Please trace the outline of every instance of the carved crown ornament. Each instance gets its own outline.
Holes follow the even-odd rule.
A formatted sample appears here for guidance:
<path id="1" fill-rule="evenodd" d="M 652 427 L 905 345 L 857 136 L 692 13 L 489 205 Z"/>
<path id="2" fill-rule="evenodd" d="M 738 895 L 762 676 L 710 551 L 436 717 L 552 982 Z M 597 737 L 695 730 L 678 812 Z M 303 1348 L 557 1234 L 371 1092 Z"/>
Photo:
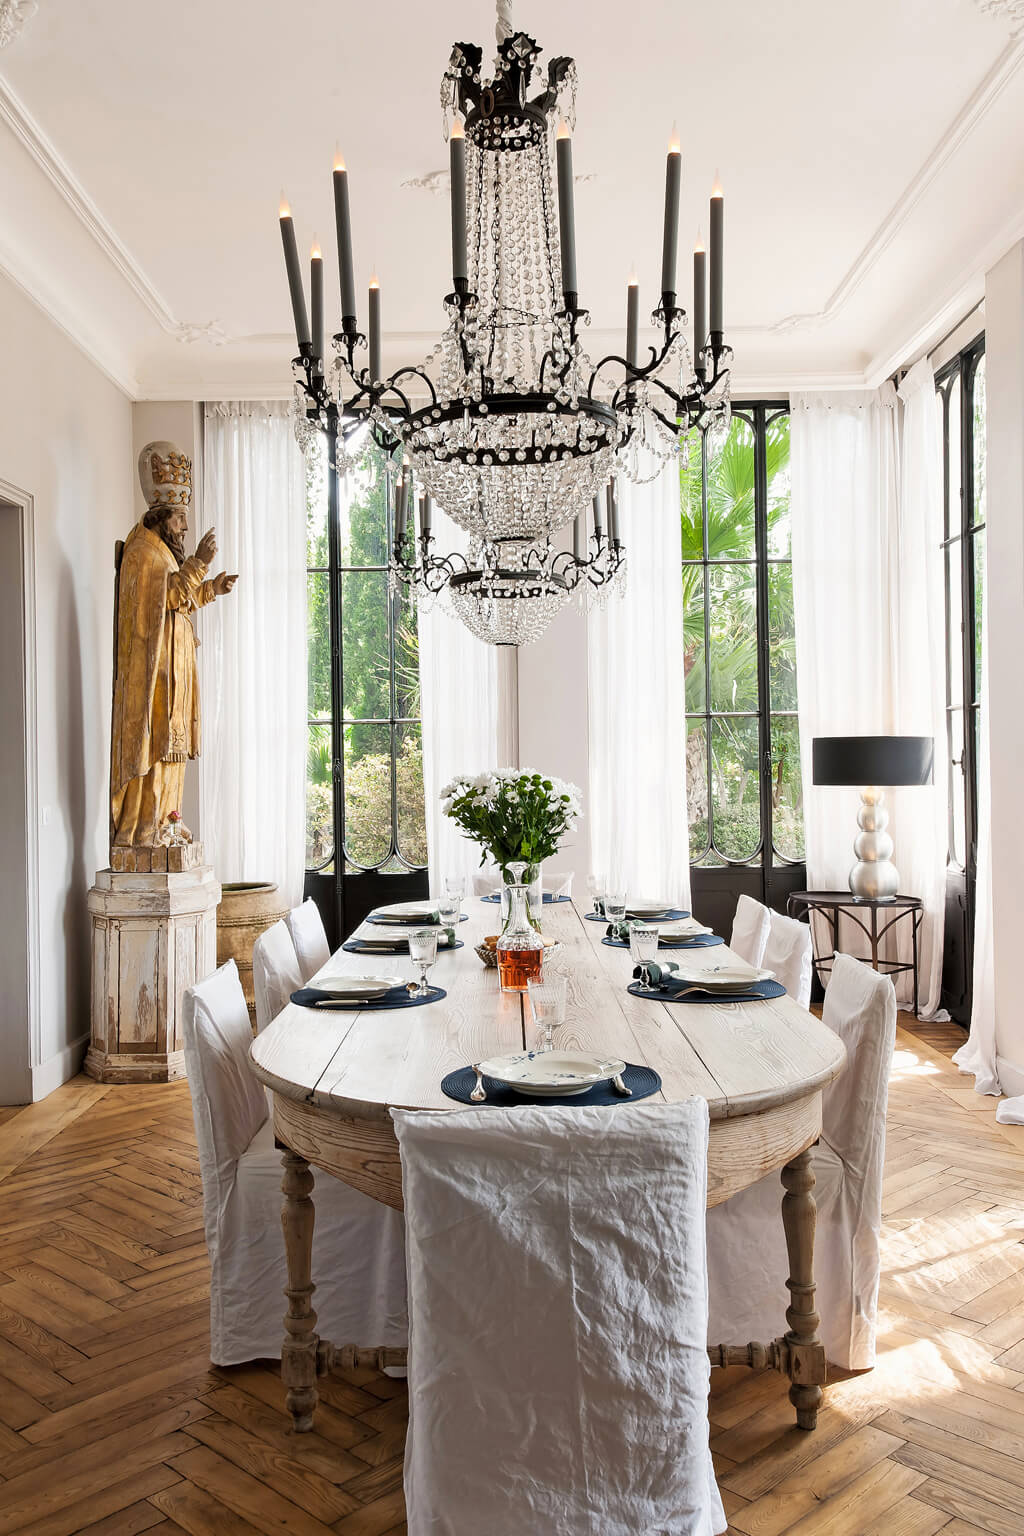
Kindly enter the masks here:
<path id="1" fill-rule="evenodd" d="M 26 21 L 34 15 L 38 8 L 38 0 L 0 0 L 0 49 L 9 45 L 16 37 Z"/>
<path id="2" fill-rule="evenodd" d="M 1024 27 L 1024 0 L 974 0 L 976 7 L 982 14 L 1007 21 L 1012 34 L 1018 34 Z"/>

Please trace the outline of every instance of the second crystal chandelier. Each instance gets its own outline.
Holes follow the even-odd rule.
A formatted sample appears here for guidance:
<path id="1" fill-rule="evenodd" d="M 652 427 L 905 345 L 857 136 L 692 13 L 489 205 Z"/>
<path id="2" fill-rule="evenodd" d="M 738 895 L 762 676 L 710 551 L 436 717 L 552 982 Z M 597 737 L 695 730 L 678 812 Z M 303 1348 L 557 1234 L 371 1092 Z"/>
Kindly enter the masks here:
<path id="1" fill-rule="evenodd" d="M 634 278 L 627 289 L 626 353 L 590 362 L 579 336 L 590 315 L 578 304 L 571 132 L 575 114 L 576 68 L 571 58 L 553 58 L 541 89 L 531 97 L 540 49 L 531 37 L 511 31 L 508 0 L 498 0 L 498 48 L 491 79 L 484 76 L 481 48 L 455 44 L 442 82 L 441 101 L 450 154 L 453 288 L 444 300 L 448 326 L 427 360 L 382 377 L 380 288 L 374 278 L 368 294 L 368 338 L 358 332 L 347 169 L 339 159 L 334 174 L 342 320 L 332 366 L 325 368 L 322 258 L 313 251 L 310 326 L 291 213 L 282 206 L 281 227 L 299 354 L 294 363 L 301 442 L 325 431 L 331 443 L 332 479 L 348 465 L 342 446 L 364 422 L 388 454 L 403 449 L 403 467 L 390 487 L 392 581 L 412 584 L 420 595 L 440 595 L 475 634 L 492 643 L 517 645 L 536 638 L 572 594 L 589 601 L 621 586 L 626 556 L 619 528 L 616 474 L 640 478 L 643 461 L 673 456 L 687 430 L 728 414 L 730 356 L 722 333 L 722 194 L 716 186 L 710 209 L 710 324 L 704 250 L 695 250 L 693 353 L 684 340 L 685 312 L 675 303 L 681 159 L 675 140 L 667 156 L 661 301 L 651 318 L 662 338 L 643 364 L 638 351 L 638 289 Z M 433 527 L 434 503 L 467 535 L 464 551 L 439 551 Z M 572 523 L 571 549 L 555 538 Z"/>

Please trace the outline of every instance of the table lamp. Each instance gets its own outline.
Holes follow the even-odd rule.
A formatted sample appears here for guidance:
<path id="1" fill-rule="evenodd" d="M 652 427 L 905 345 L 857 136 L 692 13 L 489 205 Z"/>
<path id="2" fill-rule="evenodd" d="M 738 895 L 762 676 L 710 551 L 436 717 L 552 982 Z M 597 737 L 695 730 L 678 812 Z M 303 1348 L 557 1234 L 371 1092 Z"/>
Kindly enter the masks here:
<path id="1" fill-rule="evenodd" d="M 884 804 L 886 787 L 930 785 L 933 781 L 934 742 L 932 737 L 863 735 L 813 738 L 812 746 L 812 780 L 815 785 L 860 787 L 861 803 L 857 819 L 860 830 L 854 842 L 856 860 L 848 876 L 851 893 L 858 900 L 892 900 L 898 893 L 899 875 L 891 860 L 894 843 L 887 830 L 889 816 Z"/>

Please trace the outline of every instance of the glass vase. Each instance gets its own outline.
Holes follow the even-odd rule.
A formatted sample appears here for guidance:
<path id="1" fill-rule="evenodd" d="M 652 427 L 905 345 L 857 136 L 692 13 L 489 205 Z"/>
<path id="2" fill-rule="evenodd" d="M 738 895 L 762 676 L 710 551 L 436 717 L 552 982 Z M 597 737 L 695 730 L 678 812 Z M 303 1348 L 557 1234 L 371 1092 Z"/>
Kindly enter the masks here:
<path id="1" fill-rule="evenodd" d="M 512 877 L 506 888 L 508 893 L 508 914 L 498 938 L 496 948 L 501 991 L 522 993 L 526 991 L 531 980 L 537 980 L 542 974 L 543 942 L 539 932 L 531 917 L 528 901 L 528 886 L 526 874 L 533 868 L 522 863 L 515 863 L 508 866 L 504 874 Z"/>
<path id="2" fill-rule="evenodd" d="M 500 914 L 502 925 L 507 921 L 510 908 L 510 890 L 515 881 L 512 871 L 520 868 L 524 870 L 523 882 L 526 886 L 528 913 L 530 921 L 537 931 L 541 931 L 543 900 L 543 885 L 542 864 L 511 864 L 500 869 L 502 883 L 500 895 Z"/>

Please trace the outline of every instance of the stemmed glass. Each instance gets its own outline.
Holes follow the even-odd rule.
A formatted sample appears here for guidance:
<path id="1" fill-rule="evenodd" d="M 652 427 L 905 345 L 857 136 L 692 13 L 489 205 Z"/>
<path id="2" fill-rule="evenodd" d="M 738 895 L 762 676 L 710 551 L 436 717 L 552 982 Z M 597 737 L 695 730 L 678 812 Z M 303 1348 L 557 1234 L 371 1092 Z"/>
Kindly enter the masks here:
<path id="1" fill-rule="evenodd" d="M 634 963 L 641 967 L 641 985 L 646 988 L 650 986 L 650 976 L 647 968 L 648 964 L 656 960 L 659 946 L 659 930 L 652 926 L 635 922 L 630 925 L 629 943 L 630 953 Z"/>
<path id="2" fill-rule="evenodd" d="M 606 886 L 606 880 L 604 875 L 600 873 L 591 873 L 587 879 L 587 886 L 591 901 L 591 910 L 598 915 L 604 915 L 603 904 L 605 900 Z"/>
<path id="3" fill-rule="evenodd" d="M 413 996 L 423 997 L 429 994 L 430 989 L 427 983 L 427 976 L 436 959 L 439 928 L 431 928 L 414 930 L 409 933 L 408 940 L 410 957 L 420 972 L 419 984 Z"/>
<path id="4" fill-rule="evenodd" d="M 564 1023 L 566 1011 L 567 977 L 549 975 L 546 980 L 538 981 L 530 980 L 528 988 L 533 1016 L 541 1037 L 537 1052 L 550 1052 L 553 1048 L 553 1031 Z"/>
<path id="5" fill-rule="evenodd" d="M 438 915 L 440 928 L 447 932 L 450 945 L 455 946 L 457 926 L 461 919 L 461 898 L 447 891 L 438 901 Z"/>
<path id="6" fill-rule="evenodd" d="M 610 924 L 619 924 L 625 920 L 626 904 L 626 891 L 624 886 L 609 883 L 605 898 L 605 913 Z"/>
<path id="7" fill-rule="evenodd" d="M 444 877 L 443 883 L 445 895 L 453 901 L 460 903 L 465 898 L 467 887 L 467 881 L 465 875 L 457 875 L 449 874 Z"/>

